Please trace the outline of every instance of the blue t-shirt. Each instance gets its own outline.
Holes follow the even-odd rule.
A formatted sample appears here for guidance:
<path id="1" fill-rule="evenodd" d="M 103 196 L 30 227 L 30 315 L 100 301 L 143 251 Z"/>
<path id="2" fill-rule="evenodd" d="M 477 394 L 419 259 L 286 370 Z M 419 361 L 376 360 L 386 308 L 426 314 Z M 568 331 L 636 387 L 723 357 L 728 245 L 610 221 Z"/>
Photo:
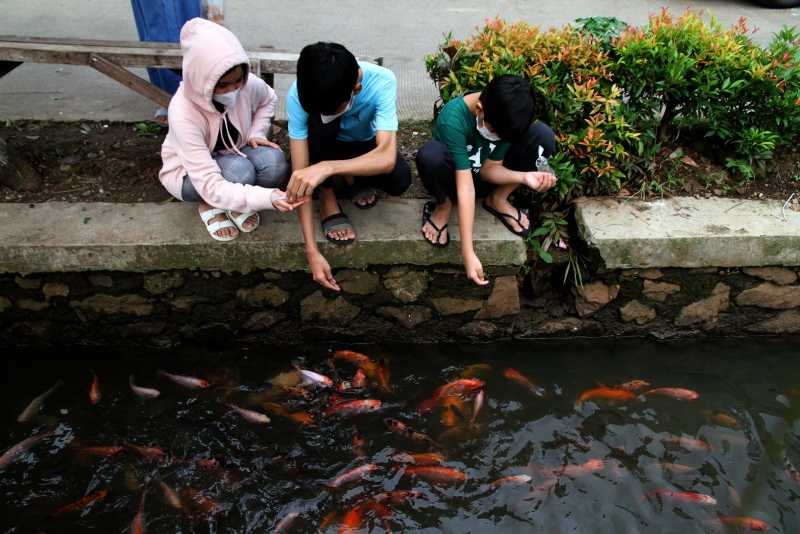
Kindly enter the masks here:
<path id="1" fill-rule="evenodd" d="M 398 124 L 396 100 L 397 86 L 396 78 L 392 71 L 372 63 L 358 62 L 363 74 L 361 80 L 362 90 L 354 96 L 352 108 L 341 117 L 340 128 L 337 139 L 348 142 L 373 140 L 377 131 L 398 131 Z M 287 95 L 286 103 L 289 137 L 298 140 L 308 139 L 308 113 L 301 107 L 295 79 Z"/>

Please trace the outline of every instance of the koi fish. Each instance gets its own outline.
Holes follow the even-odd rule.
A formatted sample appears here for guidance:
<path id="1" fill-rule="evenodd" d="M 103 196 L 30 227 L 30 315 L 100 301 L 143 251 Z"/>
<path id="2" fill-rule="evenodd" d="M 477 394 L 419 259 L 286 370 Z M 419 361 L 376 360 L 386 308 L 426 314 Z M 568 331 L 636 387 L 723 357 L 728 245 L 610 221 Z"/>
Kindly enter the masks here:
<path id="1" fill-rule="evenodd" d="M 481 363 L 477 364 L 473 364 L 468 366 L 463 369 L 459 376 L 461 378 L 475 378 L 483 376 L 487 374 L 493 370 L 493 367 L 488 364 Z"/>
<path id="2" fill-rule="evenodd" d="M 360 367 L 365 365 L 374 364 L 370 358 L 364 354 L 353 351 L 345 350 L 334 351 L 333 358 L 335 359 L 339 359 L 347 361 L 352 363 Z"/>
<path id="3" fill-rule="evenodd" d="M 130 530 L 132 534 L 144 534 L 145 528 L 145 518 L 144 509 L 146 490 L 143 490 L 138 509 L 137 513 L 134 518 L 131 524 Z"/>
<path id="4" fill-rule="evenodd" d="M 392 393 L 392 388 L 390 382 L 390 371 L 388 362 L 385 358 L 380 365 L 375 366 L 374 377 L 373 379 L 377 382 L 378 388 L 385 393 Z M 369 366 L 365 372 L 369 377 Z"/>
<path id="5" fill-rule="evenodd" d="M 55 512 L 53 513 L 53 517 L 59 517 L 63 515 L 83 510 L 93 503 L 101 501 L 107 496 L 109 490 L 103 489 L 85 496 L 72 503 L 66 505 L 60 508 Z"/>
<path id="6" fill-rule="evenodd" d="M 635 392 L 650 386 L 650 382 L 644 380 L 638 379 L 633 380 L 629 381 L 613 386 L 618 389 L 622 389 L 630 391 Z"/>
<path id="7" fill-rule="evenodd" d="M 132 444 L 128 444 L 127 447 L 135 452 L 140 456 L 150 461 L 164 458 L 166 455 L 165 451 L 157 447 L 145 447 L 139 446 Z"/>
<path id="8" fill-rule="evenodd" d="M 391 460 L 398 463 L 408 463 L 418 465 L 436 465 L 444 463 L 446 460 L 442 454 L 438 453 L 404 453 L 398 453 L 392 456 Z"/>
<path id="9" fill-rule="evenodd" d="M 518 475 L 514 475 L 503 477 L 494 481 L 490 483 L 491 486 L 498 487 L 509 484 L 523 484 L 531 482 L 532 477 L 526 474 L 522 474 Z"/>
<path id="10" fill-rule="evenodd" d="M 393 418 L 385 418 L 384 422 L 390 431 L 400 435 L 414 442 L 428 446 L 436 446 L 436 442 L 426 434 L 415 430 L 401 421 Z"/>
<path id="11" fill-rule="evenodd" d="M 743 425 L 741 425 L 740 421 L 729 415 L 720 412 L 713 415 L 711 420 L 719 425 L 724 426 L 735 429 L 739 429 Z"/>
<path id="12" fill-rule="evenodd" d="M 206 497 L 200 493 L 192 489 L 187 487 L 182 492 L 185 500 L 190 501 L 195 508 L 203 514 L 208 515 L 214 515 L 222 509 L 217 502 L 210 498 Z"/>
<path id="13" fill-rule="evenodd" d="M 683 436 L 669 436 L 662 439 L 662 442 L 674 444 L 679 446 L 687 450 L 691 450 L 708 452 L 711 451 L 711 446 L 706 442 L 702 440 Z"/>
<path id="14" fill-rule="evenodd" d="M 32 400 L 24 410 L 20 414 L 17 418 L 17 422 L 22 423 L 26 422 L 33 418 L 40 410 L 46 399 L 53 394 L 56 390 L 60 388 L 64 383 L 60 378 L 54 386 Z"/>
<path id="15" fill-rule="evenodd" d="M 312 385 L 316 387 L 330 387 L 333 385 L 333 381 L 328 377 L 310 370 L 297 368 L 302 380 L 302 385 L 307 386 Z"/>
<path id="16" fill-rule="evenodd" d="M 185 388 L 192 389 L 202 389 L 210 387 L 209 381 L 195 377 L 178 375 L 169 373 L 162 370 L 158 370 L 157 374 L 168 379 Z"/>
<path id="17" fill-rule="evenodd" d="M 297 519 L 300 515 L 300 512 L 294 511 L 286 514 L 275 526 L 272 531 L 273 534 L 277 534 L 289 531 Z"/>
<path id="18" fill-rule="evenodd" d="M 431 412 L 442 399 L 450 396 L 461 395 L 470 395 L 485 386 L 482 380 L 474 378 L 467 378 L 465 379 L 459 379 L 439 387 L 434 393 L 432 397 L 422 402 L 419 408 L 419 413 L 423 414 Z"/>
<path id="19" fill-rule="evenodd" d="M 351 469 L 339 475 L 325 484 L 330 488 L 337 488 L 349 483 L 360 480 L 370 473 L 380 468 L 379 465 L 370 463 L 372 464 L 367 464 Z"/>
<path id="20" fill-rule="evenodd" d="M 765 521 L 755 518 L 743 516 L 718 516 L 717 520 L 719 524 L 721 524 L 736 527 L 753 531 L 765 531 L 770 529 L 770 525 Z"/>
<path id="21" fill-rule="evenodd" d="M 302 381 L 300 374 L 296 371 L 290 371 L 286 372 L 280 373 L 268 380 L 273 386 L 280 387 L 293 387 L 299 385 Z"/>
<path id="22" fill-rule="evenodd" d="M 380 400 L 374 399 L 367 399 L 363 400 L 359 400 L 339 402 L 331 406 L 324 411 L 324 415 L 327 416 L 336 415 L 344 417 L 373 412 L 380 410 L 382 403 Z"/>
<path id="23" fill-rule="evenodd" d="M 90 456 L 109 457 L 114 456 L 124 451 L 124 447 L 118 446 L 89 446 L 79 448 L 78 451 L 81 454 Z"/>
<path id="24" fill-rule="evenodd" d="M 366 387 L 366 376 L 363 370 L 360 367 L 356 372 L 353 379 L 351 383 L 352 388 L 356 389 L 360 389 Z"/>
<path id="25" fill-rule="evenodd" d="M 341 534 L 350 534 L 363 528 L 365 514 L 368 513 L 378 518 L 384 519 L 392 515 L 392 511 L 388 507 L 381 503 L 369 500 L 357 504 L 346 513 L 342 520 L 342 527 L 338 532 Z M 389 532 L 389 529 L 385 526 L 384 530 Z"/>
<path id="26" fill-rule="evenodd" d="M 249 422 L 260 424 L 266 424 L 270 422 L 270 418 L 266 415 L 252 410 L 245 409 L 235 405 L 231 404 L 225 404 L 230 408 L 236 412 Z"/>
<path id="27" fill-rule="evenodd" d="M 434 483 L 460 483 L 467 481 L 467 475 L 461 471 L 453 468 L 442 466 L 410 466 L 405 469 L 405 475 L 418 477 Z"/>
<path id="28" fill-rule="evenodd" d="M 667 489 L 656 489 L 645 495 L 644 499 L 656 496 L 673 499 L 685 502 L 692 502 L 703 505 L 708 505 L 712 506 L 718 504 L 715 498 L 709 495 L 695 492 L 683 491 L 678 491 Z"/>
<path id="29" fill-rule="evenodd" d="M 291 412 L 284 407 L 277 403 L 271 402 L 264 402 L 260 404 L 265 410 L 275 415 L 287 418 L 297 423 L 304 425 L 309 425 L 314 423 L 314 416 L 305 411 Z"/>
<path id="30" fill-rule="evenodd" d="M 136 386 L 134 383 L 134 375 L 129 375 L 129 383 L 130 387 L 134 394 L 135 394 L 141 398 L 155 398 L 160 396 L 160 391 L 156 390 L 157 389 Z"/>
<path id="31" fill-rule="evenodd" d="M 417 498 L 422 496 L 422 492 L 415 490 L 396 490 L 378 494 L 373 497 L 372 500 L 379 503 L 389 502 L 395 506 L 399 506 L 404 503 L 404 502 L 413 498 Z"/>
<path id="32" fill-rule="evenodd" d="M 524 387 L 529 390 L 529 392 L 537 396 L 542 397 L 546 395 L 545 389 L 537 385 L 523 375 L 518 371 L 512 368 L 507 368 L 502 373 L 504 377 Z"/>
<path id="33" fill-rule="evenodd" d="M 93 378 L 90 388 L 89 393 L 89 400 L 92 405 L 95 405 L 99 403 L 102 397 L 101 388 L 100 389 L 99 379 L 96 373 L 92 372 Z"/>
<path id="34" fill-rule="evenodd" d="M 337 520 L 337 510 L 332 510 L 324 516 L 318 527 L 318 532 L 326 532 L 329 527 L 334 524 Z"/>
<path id="35" fill-rule="evenodd" d="M 473 413 L 471 418 L 470 423 L 474 424 L 485 402 L 485 396 L 484 391 L 482 388 L 477 394 L 474 399 L 473 406 Z"/>
<path id="36" fill-rule="evenodd" d="M 684 400 L 686 401 L 699 399 L 700 395 L 695 391 L 682 388 L 657 388 L 646 391 L 643 395 L 657 395 L 670 397 L 677 400 Z"/>
<path id="37" fill-rule="evenodd" d="M 634 399 L 637 396 L 632 392 L 624 389 L 612 388 L 602 386 L 582 392 L 575 404 L 577 407 L 589 400 L 596 399 L 600 399 L 616 401 L 626 401 Z"/>
<path id="38" fill-rule="evenodd" d="M 671 472 L 675 474 L 683 474 L 696 471 L 698 467 L 692 467 L 687 465 L 674 463 L 665 462 L 663 463 L 656 463 L 651 465 L 665 471 Z"/>
<path id="39" fill-rule="evenodd" d="M 183 510 L 183 504 L 180 498 L 174 490 L 170 486 L 163 482 L 164 481 L 159 480 L 159 486 L 161 487 L 164 498 L 164 500 L 168 505 L 177 510 Z"/>

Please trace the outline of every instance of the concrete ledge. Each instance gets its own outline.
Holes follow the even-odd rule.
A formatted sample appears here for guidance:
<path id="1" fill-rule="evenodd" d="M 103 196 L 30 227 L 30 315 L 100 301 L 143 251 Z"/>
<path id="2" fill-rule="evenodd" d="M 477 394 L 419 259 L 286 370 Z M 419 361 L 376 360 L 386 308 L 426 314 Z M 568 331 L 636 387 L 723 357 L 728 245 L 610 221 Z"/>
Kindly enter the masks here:
<path id="1" fill-rule="evenodd" d="M 300 229 L 295 215 L 281 215 L 272 211 L 262 213 L 262 225 L 257 231 L 227 243 L 214 242 L 204 229 L 193 205 L 180 203 L 159 204 L 71 203 L 52 202 L 39 204 L 0 204 L 0 272 L 32 273 L 105 270 L 141 272 L 154 270 L 191 269 L 248 272 L 255 269 L 270 269 L 286 271 L 307 269 Z M 364 211 L 342 203 L 359 234 L 359 241 L 345 248 L 329 244 L 318 230 L 317 242 L 333 267 L 363 268 L 369 265 L 410 265 L 461 264 L 456 216 L 450 226 L 452 244 L 445 249 L 437 249 L 426 243 L 420 233 L 422 200 L 382 199 L 376 209 Z M 486 266 L 522 265 L 527 257 L 525 244 L 484 211 L 477 208 L 474 240 L 476 251 Z"/>
<path id="2" fill-rule="evenodd" d="M 781 211 L 783 202 L 770 200 L 758 201 L 716 198 L 708 199 L 697 199 L 693 197 L 679 197 L 670 199 L 648 202 L 602 198 L 582 199 L 577 202 L 576 217 L 582 238 L 601 255 L 607 269 L 662 267 L 713 267 L 788 266 L 800 265 L 800 213 L 786 209 L 784 221 Z"/>

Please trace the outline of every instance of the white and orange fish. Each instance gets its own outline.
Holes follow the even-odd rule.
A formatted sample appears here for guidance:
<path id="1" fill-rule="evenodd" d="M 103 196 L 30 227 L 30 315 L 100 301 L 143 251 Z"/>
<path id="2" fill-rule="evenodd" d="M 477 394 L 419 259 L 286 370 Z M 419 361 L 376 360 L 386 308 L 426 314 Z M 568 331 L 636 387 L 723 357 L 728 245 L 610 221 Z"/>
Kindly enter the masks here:
<path id="1" fill-rule="evenodd" d="M 247 409 L 242 408 L 233 404 L 226 404 L 229 408 L 233 410 L 240 415 L 245 419 L 250 422 L 260 424 L 266 424 L 270 422 L 270 418 L 266 415 L 262 413 Z"/>
<path id="2" fill-rule="evenodd" d="M 456 380 L 439 387 L 434 393 L 432 397 L 422 402 L 419 407 L 419 414 L 425 414 L 431 412 L 440 402 L 444 398 L 457 395 L 466 396 L 470 396 L 485 386 L 482 380 L 474 378 L 465 378 Z"/>
<path id="3" fill-rule="evenodd" d="M 678 400 L 688 401 L 697 399 L 701 396 L 698 392 L 683 388 L 677 388 L 663 387 L 649 390 L 643 393 L 644 396 L 649 396 L 656 395 L 669 397 Z"/>
<path id="4" fill-rule="evenodd" d="M 344 485 L 363 479 L 368 474 L 379 469 L 378 464 L 370 463 L 348 470 L 326 483 L 327 486 L 331 488 L 338 488 Z"/>
<path id="5" fill-rule="evenodd" d="M 361 400 L 345 401 L 334 403 L 324 411 L 324 416 L 330 416 L 335 415 L 345 417 L 378 411 L 382 406 L 382 401 L 375 399 L 365 399 Z"/>
<path id="6" fill-rule="evenodd" d="M 713 506 L 717 504 L 717 502 L 715 498 L 709 495 L 690 491 L 677 491 L 669 489 L 656 489 L 646 494 L 643 498 L 646 499 L 657 496 L 661 498 L 667 498 L 683 502 L 691 502 L 703 505 Z"/>
<path id="7" fill-rule="evenodd" d="M 297 370 L 300 374 L 302 381 L 302 385 L 306 386 L 325 387 L 331 387 L 333 383 L 332 379 L 326 376 L 310 370 L 297 368 Z"/>
<path id="8" fill-rule="evenodd" d="M 158 370 L 157 374 L 172 381 L 181 386 L 188 389 L 201 389 L 208 388 L 210 385 L 207 380 L 190 376 L 187 376 L 172 374 L 162 370 Z"/>
<path id="9" fill-rule="evenodd" d="M 520 484 L 525 484 L 531 482 L 532 478 L 530 475 L 524 474 L 514 475 L 506 476 L 491 482 L 491 486 L 498 487 L 505 485 Z"/>

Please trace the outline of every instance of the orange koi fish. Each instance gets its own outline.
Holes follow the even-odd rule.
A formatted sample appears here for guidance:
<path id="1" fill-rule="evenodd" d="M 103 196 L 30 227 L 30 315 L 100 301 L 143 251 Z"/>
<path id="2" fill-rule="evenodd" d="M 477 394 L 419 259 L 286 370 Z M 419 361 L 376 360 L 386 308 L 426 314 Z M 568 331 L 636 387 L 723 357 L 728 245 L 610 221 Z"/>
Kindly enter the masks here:
<path id="1" fill-rule="evenodd" d="M 644 380 L 638 379 L 633 380 L 629 381 L 613 386 L 618 389 L 622 389 L 630 391 L 635 392 L 650 386 L 650 382 Z"/>
<path id="2" fill-rule="evenodd" d="M 418 465 L 436 465 L 444 463 L 446 460 L 442 454 L 438 453 L 406 453 L 404 452 L 395 454 L 391 457 L 392 461 L 399 463 L 408 463 Z"/>
<path id="3" fill-rule="evenodd" d="M 713 415 L 712 417 L 712 421 L 719 425 L 728 427 L 734 429 L 740 429 L 742 425 L 739 420 L 729 415 L 720 412 Z"/>
<path id="4" fill-rule="evenodd" d="M 354 351 L 344 350 L 340 350 L 333 353 L 333 359 L 339 359 L 344 360 L 359 366 L 369 365 L 374 363 L 369 357 L 363 354 Z"/>
<path id="5" fill-rule="evenodd" d="M 8 449 L 0 458 L 0 471 L 4 470 L 20 456 L 25 453 L 45 439 L 54 433 L 51 431 L 47 431 L 27 438 Z"/>
<path id="6" fill-rule="evenodd" d="M 377 464 L 366 464 L 361 466 L 351 469 L 339 475 L 327 483 L 325 484 L 330 488 L 337 488 L 349 483 L 360 480 L 370 473 L 380 468 Z"/>
<path id="7" fill-rule="evenodd" d="M 309 425 L 314 423 L 314 416 L 305 411 L 291 412 L 281 405 L 273 402 L 264 402 L 260 404 L 265 410 L 275 415 L 287 418 L 301 425 Z"/>
<path id="8" fill-rule="evenodd" d="M 144 509 L 146 490 L 143 490 L 138 509 L 137 513 L 134 518 L 131 524 L 130 530 L 131 534 L 144 534 L 145 530 L 145 518 Z"/>
<path id="9" fill-rule="evenodd" d="M 85 455 L 92 456 L 109 457 L 114 456 L 124 451 L 124 447 L 120 446 L 89 446 L 87 447 L 82 447 L 78 449 L 78 452 Z"/>
<path id="10" fill-rule="evenodd" d="M 83 510 L 93 503 L 101 501 L 107 496 L 109 490 L 103 489 L 85 496 L 72 503 L 66 505 L 58 509 L 53 515 L 53 517 L 57 517 L 74 512 Z"/>
<path id="11" fill-rule="evenodd" d="M 422 402 L 419 408 L 419 413 L 423 414 L 431 412 L 443 398 L 456 395 L 469 396 L 484 387 L 484 381 L 474 378 L 467 378 L 465 379 L 459 379 L 439 387 L 434 393 L 432 397 Z"/>
<path id="12" fill-rule="evenodd" d="M 102 397 L 102 395 L 98 376 L 92 371 L 93 379 L 90 387 L 89 394 L 89 399 L 91 404 L 95 405 L 99 403 Z"/>
<path id="13" fill-rule="evenodd" d="M 453 468 L 442 466 L 410 466 L 405 469 L 405 474 L 407 475 L 421 478 L 433 483 L 440 483 L 444 484 L 455 483 L 461 483 L 467 481 L 467 475 L 461 471 Z"/>
<path id="14" fill-rule="evenodd" d="M 683 491 L 678 491 L 667 489 L 656 489 L 646 494 L 644 498 L 646 499 L 655 496 L 672 499 L 685 502 L 692 502 L 703 505 L 715 506 L 717 502 L 715 498 L 709 495 L 695 492 Z"/>
<path id="15" fill-rule="evenodd" d="M 162 481 L 159 480 L 159 486 L 161 487 L 164 498 L 164 500 L 168 505 L 177 510 L 183 510 L 183 504 L 180 498 L 174 490 L 168 485 Z"/>
<path id="16" fill-rule="evenodd" d="M 157 447 L 145 447 L 139 446 L 132 444 L 128 444 L 127 447 L 138 454 L 140 456 L 150 461 L 162 459 L 162 458 L 166 457 L 166 453 L 161 449 Z"/>
<path id="17" fill-rule="evenodd" d="M 393 418 L 385 418 L 384 422 L 390 431 L 396 434 L 399 434 L 413 442 L 430 447 L 436 446 L 436 442 L 427 435 L 412 428 L 401 421 Z"/>
<path id="18" fill-rule="evenodd" d="M 663 442 L 677 445 L 687 450 L 702 451 L 707 452 L 711 451 L 711 446 L 706 442 L 702 440 L 683 436 L 669 436 L 662 439 Z"/>
<path id="19" fill-rule="evenodd" d="M 488 364 L 478 363 L 480 364 L 473 364 L 468 366 L 463 369 L 459 376 L 461 378 L 475 378 L 480 377 L 485 375 L 493 370 L 492 366 Z"/>
<path id="20" fill-rule="evenodd" d="M 634 399 L 636 396 L 633 392 L 623 389 L 613 388 L 602 386 L 582 392 L 575 404 L 577 407 L 589 400 L 596 399 L 600 399 L 616 401 L 626 401 Z"/>
<path id="21" fill-rule="evenodd" d="M 185 500 L 191 502 L 196 509 L 201 513 L 205 515 L 214 515 L 222 509 L 217 502 L 210 498 L 206 497 L 200 493 L 192 489 L 187 487 L 182 492 Z"/>
<path id="22" fill-rule="evenodd" d="M 502 373 L 504 377 L 526 388 L 531 393 L 537 396 L 542 397 L 546 395 L 545 389 L 539 386 L 523 375 L 518 371 L 512 368 L 507 368 Z"/>
<path id="23" fill-rule="evenodd" d="M 743 516 L 718 516 L 718 521 L 722 524 L 749 530 L 754 531 L 765 531 L 770 529 L 770 524 L 760 519 Z"/>
<path id="24" fill-rule="evenodd" d="M 505 485 L 512 484 L 522 484 L 529 483 L 532 479 L 532 477 L 526 474 L 516 475 L 506 476 L 491 482 L 491 486 L 498 487 Z"/>
<path id="25" fill-rule="evenodd" d="M 382 401 L 375 399 L 366 399 L 362 400 L 346 401 L 335 403 L 324 411 L 324 415 L 328 416 L 335 415 L 344 417 L 373 412 L 380 410 L 382 405 Z"/>
<path id="26" fill-rule="evenodd" d="M 699 399 L 700 395 L 695 391 L 682 388 L 657 388 L 646 391 L 643 395 L 657 395 L 670 397 L 677 400 L 682 400 L 686 401 Z"/>
<path id="27" fill-rule="evenodd" d="M 169 373 L 162 370 L 158 370 L 157 374 L 168 379 L 181 386 L 188 389 L 202 389 L 210 387 L 209 381 L 195 377 L 178 375 Z"/>

